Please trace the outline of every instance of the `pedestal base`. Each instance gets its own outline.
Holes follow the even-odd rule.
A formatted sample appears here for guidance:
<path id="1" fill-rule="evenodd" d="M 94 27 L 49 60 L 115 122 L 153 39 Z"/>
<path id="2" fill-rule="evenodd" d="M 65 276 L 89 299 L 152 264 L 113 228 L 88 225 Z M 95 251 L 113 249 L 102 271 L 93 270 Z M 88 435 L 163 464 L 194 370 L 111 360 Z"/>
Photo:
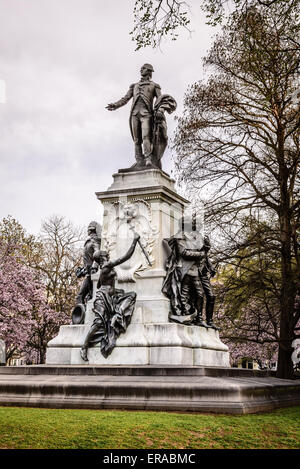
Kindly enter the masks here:
<path id="1" fill-rule="evenodd" d="M 125 333 L 118 338 L 116 346 L 109 357 L 105 358 L 101 354 L 99 344 L 88 349 L 88 364 L 93 365 L 191 365 L 214 366 L 229 366 L 229 355 L 228 348 L 220 340 L 218 331 L 204 327 L 188 326 L 172 323 L 149 324 L 131 323 Z M 62 326 L 58 336 L 48 343 L 46 363 L 50 365 L 68 364 L 72 365 L 85 364 L 80 355 L 80 350 L 90 326 L 86 325 L 73 325 L 71 326 Z"/>
<path id="2" fill-rule="evenodd" d="M 89 365 L 136 365 L 229 366 L 229 354 L 227 346 L 221 342 L 218 331 L 210 328 L 191 326 L 169 322 L 170 302 L 162 293 L 162 286 L 166 274 L 165 267 L 167 258 L 170 253 L 166 251 L 164 240 L 174 236 L 178 231 L 179 223 L 189 202 L 175 191 L 175 181 L 165 173 L 156 169 L 113 174 L 114 182 L 105 192 L 97 192 L 97 198 L 102 202 L 104 210 L 102 227 L 101 250 L 107 250 L 111 259 L 117 259 L 127 251 L 132 242 L 132 231 L 128 228 L 131 224 L 141 236 L 140 240 L 143 247 L 137 246 L 131 258 L 116 267 L 118 281 L 116 286 L 127 292 L 133 291 L 138 295 L 130 326 L 118 339 L 110 356 L 106 359 L 101 355 L 99 343 L 88 350 Z M 48 343 L 46 361 L 50 365 L 82 365 L 87 363 L 80 358 L 80 349 L 94 320 L 93 305 L 98 277 L 96 273 L 92 278 L 94 286 L 94 297 L 88 304 L 83 325 L 62 326 L 58 335 Z"/>
<path id="3" fill-rule="evenodd" d="M 0 405 L 10 406 L 66 408 L 115 409 L 174 411 L 230 413 L 238 414 L 268 411 L 280 407 L 300 405 L 300 380 L 285 380 L 274 378 L 272 372 L 243 369 L 215 367 L 137 366 L 91 366 L 87 365 L 73 366 L 59 366 L 36 365 L 36 366 L 0 367 Z"/>

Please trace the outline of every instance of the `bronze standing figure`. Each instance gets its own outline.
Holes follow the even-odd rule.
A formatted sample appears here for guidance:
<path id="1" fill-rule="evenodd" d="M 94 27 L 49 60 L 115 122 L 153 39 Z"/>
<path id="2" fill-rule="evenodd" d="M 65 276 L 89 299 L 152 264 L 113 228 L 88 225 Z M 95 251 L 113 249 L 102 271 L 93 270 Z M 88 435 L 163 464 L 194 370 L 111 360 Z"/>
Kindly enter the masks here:
<path id="1" fill-rule="evenodd" d="M 160 161 L 167 144 L 166 127 L 166 123 L 164 115 L 164 110 L 171 114 L 176 108 L 176 101 L 169 95 L 161 95 L 161 86 L 151 80 L 154 70 L 152 64 L 144 64 L 141 68 L 141 77 L 140 81 L 131 85 L 125 96 L 116 102 L 108 104 L 106 107 L 109 111 L 115 110 L 126 104 L 132 97 L 132 103 L 129 120 L 131 133 L 135 147 L 135 154 L 136 164 L 124 171 L 132 171 L 156 168 L 161 169 L 161 165 Z M 153 104 L 156 98 L 155 107 L 155 112 Z"/>
<path id="2" fill-rule="evenodd" d="M 167 260 L 166 269 L 167 273 L 162 288 L 163 293 L 170 299 L 171 309 L 170 320 L 181 324 L 202 326 L 216 328 L 212 320 L 215 299 L 210 282 L 210 276 L 214 275 L 215 271 L 212 266 L 207 254 L 210 248 L 210 242 L 207 236 L 202 237 L 200 233 L 194 230 L 192 220 L 185 219 L 185 227 L 183 233 L 179 232 L 174 236 L 165 240 L 171 252 Z M 204 294 L 206 298 L 206 324 L 204 321 L 203 316 Z"/>
<path id="3" fill-rule="evenodd" d="M 92 221 L 88 227 L 88 237 L 85 242 L 83 256 L 83 262 L 84 266 L 76 270 L 76 276 L 79 278 L 84 278 L 75 301 L 75 306 L 72 312 L 72 324 L 83 324 L 86 305 L 87 301 L 92 298 L 92 285 L 91 274 L 97 272 L 98 268 L 98 265 L 93 256 L 95 252 L 100 250 L 101 239 L 98 232 L 99 226 L 98 222 Z"/>

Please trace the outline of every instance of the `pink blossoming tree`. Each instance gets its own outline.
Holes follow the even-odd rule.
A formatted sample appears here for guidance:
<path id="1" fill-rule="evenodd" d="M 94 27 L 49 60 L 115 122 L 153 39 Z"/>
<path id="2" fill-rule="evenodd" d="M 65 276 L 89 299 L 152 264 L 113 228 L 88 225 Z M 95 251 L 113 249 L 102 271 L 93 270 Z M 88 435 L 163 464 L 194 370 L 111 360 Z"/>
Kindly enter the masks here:
<path id="1" fill-rule="evenodd" d="M 0 242 L 0 338 L 3 339 L 6 345 L 6 353 L 7 359 L 14 358 L 25 357 L 28 362 L 43 363 L 45 359 L 46 346 L 48 341 L 57 333 L 60 325 L 68 323 L 70 319 L 64 314 L 59 314 L 49 307 L 47 303 L 45 286 L 42 283 L 38 272 L 24 264 L 24 260 L 19 252 L 18 246 L 9 244 L 5 244 L 2 239 Z"/>

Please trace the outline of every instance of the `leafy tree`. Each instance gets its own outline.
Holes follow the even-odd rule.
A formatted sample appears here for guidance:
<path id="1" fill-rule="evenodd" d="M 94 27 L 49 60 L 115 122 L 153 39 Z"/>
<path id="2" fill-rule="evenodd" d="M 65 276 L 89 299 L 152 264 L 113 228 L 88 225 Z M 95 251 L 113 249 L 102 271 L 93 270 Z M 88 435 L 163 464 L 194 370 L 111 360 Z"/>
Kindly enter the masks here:
<path id="1" fill-rule="evenodd" d="M 19 259 L 22 258 L 25 264 L 33 267 L 38 264 L 42 255 L 43 249 L 42 243 L 38 239 L 36 236 L 27 233 L 23 226 L 15 219 L 9 215 L 3 219 L 0 224 L 0 240 L 5 243 L 7 249 L 9 249 L 11 254 L 16 253 L 19 255 Z"/>
<path id="2" fill-rule="evenodd" d="M 155 47 L 159 46 L 163 37 L 170 37 L 172 41 L 178 38 L 180 28 L 183 28 L 190 32 L 190 10 L 189 3 L 181 0 L 136 0 L 133 13 L 134 15 L 134 28 L 130 33 L 137 46 L 136 50 L 149 46 Z M 215 25 L 222 22 L 226 16 L 226 8 L 234 9 L 238 12 L 245 11 L 248 7 L 250 2 L 246 0 L 199 0 L 199 4 L 205 13 L 206 13 L 208 24 Z M 255 0 L 255 4 L 267 7 L 277 4 L 297 4 L 300 0 Z M 294 44 L 299 50 L 299 43 L 295 40 Z"/>
<path id="3" fill-rule="evenodd" d="M 28 234 L 19 222 L 9 216 L 0 222 L 0 336 L 6 342 L 8 358 L 24 356 L 28 359 L 40 363 L 44 363 L 47 344 L 58 332 L 60 326 L 70 322 L 70 314 L 78 287 L 78 280 L 74 274 L 76 267 L 81 263 L 81 252 L 77 245 L 82 238 L 82 230 L 75 227 L 63 217 L 53 216 L 43 222 L 41 233 L 39 237 Z"/>
<path id="4" fill-rule="evenodd" d="M 257 7 L 255 0 L 245 13 L 235 12 L 221 35 L 215 42 L 204 64 L 214 70 L 208 81 L 193 84 L 186 95 L 184 116 L 179 121 L 175 139 L 176 161 L 179 178 L 190 187 L 206 197 L 206 220 L 211 229 L 216 229 L 223 242 L 219 247 L 220 260 L 234 265 L 242 259 L 256 256 L 258 247 L 248 232 L 248 220 L 250 216 L 255 220 L 265 222 L 265 228 L 259 249 L 270 254 L 272 262 L 269 267 L 275 277 L 279 275 L 278 286 L 279 332 L 278 377 L 288 378 L 293 375 L 291 357 L 293 340 L 300 312 L 295 310 L 295 300 L 300 287 L 300 269 L 299 236 L 300 210 L 299 194 L 300 190 L 299 165 L 300 158 L 299 129 L 300 120 L 299 105 L 295 105 L 293 95 L 298 86 L 297 75 L 300 57 L 288 37 L 299 37 L 299 4 L 282 2 L 267 7 L 263 6 Z"/>
<path id="5" fill-rule="evenodd" d="M 185 1 L 171 0 L 136 0 L 134 8 L 134 27 L 130 34 L 132 35 L 132 39 L 136 44 L 136 50 L 148 46 L 157 47 L 160 43 L 163 36 L 170 36 L 172 40 L 176 40 L 178 36 L 177 30 L 181 27 L 188 29 L 190 22 L 186 9 L 188 5 Z"/>
<path id="6" fill-rule="evenodd" d="M 24 259 L 15 250 L 13 254 L 10 244 L 5 244 L 1 239 L 0 246 L 0 337 L 5 341 L 7 359 L 14 357 L 24 356 L 29 360 L 36 359 L 34 352 L 38 347 L 32 346 L 33 338 L 37 333 L 38 319 L 44 316 L 54 314 L 49 308 L 46 301 L 45 289 L 36 272 L 31 268 L 24 265 Z M 40 357 L 43 361 L 43 351 L 38 349 Z M 13 248 L 16 250 L 16 243 Z"/>
<path id="7" fill-rule="evenodd" d="M 277 350 L 280 334 L 280 260 L 277 247 L 277 242 L 273 234 L 273 229 L 265 222 L 259 222 L 253 217 L 248 217 L 244 222 L 243 243 L 228 260 L 229 264 L 223 264 L 223 268 L 219 269 L 218 281 L 216 286 L 219 305 L 217 309 L 216 316 L 221 327 L 221 337 L 230 348 L 232 361 L 246 357 L 255 359 L 261 365 L 264 360 L 276 361 Z"/>
<path id="8" fill-rule="evenodd" d="M 42 224 L 40 234 L 36 236 L 27 233 L 21 224 L 11 216 L 4 218 L 0 224 L 0 238 L 4 240 L 9 248 L 14 252 L 18 252 L 26 265 L 40 272 L 47 291 L 47 300 L 51 307 L 59 313 L 65 313 L 70 314 L 79 284 L 78 280 L 74 274 L 75 270 L 82 262 L 82 253 L 83 229 L 75 226 L 63 216 L 53 215 L 44 220 Z"/>
<path id="9" fill-rule="evenodd" d="M 215 25 L 223 22 L 226 17 L 226 9 L 227 11 L 231 10 L 231 14 L 234 11 L 240 14 L 247 11 L 251 3 L 255 6 L 260 7 L 258 6 L 270 7 L 274 5 L 280 6 L 281 5 L 286 6 L 287 4 L 294 5 L 299 4 L 299 0 L 255 0 L 252 2 L 248 0 L 203 0 L 202 4 L 202 8 L 206 13 L 209 24 Z"/>

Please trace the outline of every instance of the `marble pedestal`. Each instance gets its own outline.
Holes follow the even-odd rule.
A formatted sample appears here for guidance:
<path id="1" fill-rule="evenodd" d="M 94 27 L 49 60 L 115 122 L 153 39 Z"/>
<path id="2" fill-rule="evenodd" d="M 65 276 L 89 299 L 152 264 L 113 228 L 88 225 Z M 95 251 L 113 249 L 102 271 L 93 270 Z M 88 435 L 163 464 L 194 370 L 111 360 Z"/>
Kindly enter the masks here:
<path id="1" fill-rule="evenodd" d="M 174 235 L 178 230 L 178 220 L 182 217 L 189 202 L 175 191 L 173 179 L 158 169 L 135 172 L 113 174 L 114 181 L 107 191 L 95 193 L 104 206 L 101 249 L 109 252 L 110 258 L 114 259 L 125 253 L 132 241 L 132 227 L 141 235 L 141 242 L 146 252 L 146 257 L 138 244 L 131 259 L 117 268 L 118 280 L 118 288 L 137 292 L 137 300 L 131 323 L 126 332 L 119 337 L 115 348 L 107 359 L 103 357 L 97 345 L 88 350 L 89 364 L 114 365 L 184 365 L 229 366 L 229 354 L 227 346 L 221 342 L 218 331 L 210 328 L 183 325 L 169 322 L 168 318 L 170 309 L 169 300 L 161 293 L 162 284 L 165 274 L 165 261 L 168 254 L 165 250 L 163 239 Z M 80 350 L 93 319 L 93 299 L 88 303 L 84 325 L 61 326 L 58 336 L 48 342 L 46 364 L 84 364 L 80 356 Z M 98 274 L 93 275 L 94 297 Z"/>

